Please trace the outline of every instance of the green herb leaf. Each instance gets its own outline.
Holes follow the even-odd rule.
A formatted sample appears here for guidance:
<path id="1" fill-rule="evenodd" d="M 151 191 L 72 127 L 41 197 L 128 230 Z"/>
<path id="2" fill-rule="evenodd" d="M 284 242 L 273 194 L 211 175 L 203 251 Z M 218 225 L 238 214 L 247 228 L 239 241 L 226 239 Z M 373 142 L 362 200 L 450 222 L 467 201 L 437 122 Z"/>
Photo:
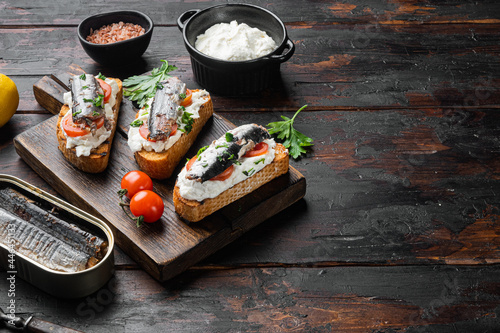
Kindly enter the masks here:
<path id="1" fill-rule="evenodd" d="M 81 75 L 78 77 L 82 80 L 86 80 L 86 74 L 85 73 Z"/>
<path id="2" fill-rule="evenodd" d="M 104 108 L 104 95 L 100 94 L 94 99 L 92 99 L 84 98 L 83 101 L 88 103 L 92 103 L 94 106 Z"/>
<path id="3" fill-rule="evenodd" d="M 106 77 L 99 72 L 99 75 L 98 73 L 97 78 L 98 78 L 102 80 L 106 80 Z"/>
<path id="4" fill-rule="evenodd" d="M 185 124 L 184 128 L 184 132 L 189 134 L 192 129 L 192 126 L 194 122 L 194 120 L 191 116 L 194 114 L 188 112 L 184 112 L 181 118 L 181 122 Z"/>
<path id="5" fill-rule="evenodd" d="M 104 95 L 100 94 L 94 99 L 93 104 L 97 107 L 105 108 L 104 107 Z"/>
<path id="6" fill-rule="evenodd" d="M 147 101 L 155 95 L 157 89 L 163 86 L 159 83 L 169 77 L 168 72 L 178 69 L 176 67 L 168 64 L 167 60 L 161 60 L 163 63 L 160 68 L 154 68 L 151 73 L 152 74 L 147 75 L 133 76 L 128 78 L 123 81 L 124 91 L 124 95 L 128 97 L 129 99 L 138 103 L 141 109 Z"/>
<path id="7" fill-rule="evenodd" d="M 209 146 L 207 146 L 209 145 L 205 146 L 199 149 L 196 155 L 196 156 L 200 156 Z"/>
<path id="8" fill-rule="evenodd" d="M 138 119 L 134 120 L 131 124 L 130 122 L 130 126 L 135 127 L 139 127 L 143 125 L 143 120 Z"/>
<path id="9" fill-rule="evenodd" d="M 74 117 L 79 114 L 82 113 L 82 110 L 78 110 L 78 111 L 72 113 L 73 118 Z"/>
<path id="10" fill-rule="evenodd" d="M 267 125 L 270 134 L 277 134 L 277 138 L 283 141 L 284 146 L 289 149 L 291 156 L 296 160 L 302 153 L 306 153 L 306 150 L 302 147 L 312 146 L 313 139 L 301 133 L 293 128 L 293 124 L 295 119 L 299 112 L 303 110 L 308 105 L 303 105 L 294 115 L 292 119 L 282 115 L 281 117 L 284 121 L 271 122 Z"/>
<path id="11" fill-rule="evenodd" d="M 265 158 L 262 158 L 258 160 L 253 163 L 256 164 L 256 165 L 262 162 L 263 164 L 265 162 Z"/>
<path id="12" fill-rule="evenodd" d="M 242 172 L 244 175 L 248 177 L 252 176 L 255 172 L 254 168 L 249 169 L 248 171 L 244 171 Z"/>
<path id="13" fill-rule="evenodd" d="M 84 86 L 83 85 L 82 90 L 89 89 L 89 87 L 88 86 Z"/>
<path id="14" fill-rule="evenodd" d="M 229 132 L 226 132 L 225 137 L 227 142 L 232 142 L 233 138 L 233 134 Z"/>

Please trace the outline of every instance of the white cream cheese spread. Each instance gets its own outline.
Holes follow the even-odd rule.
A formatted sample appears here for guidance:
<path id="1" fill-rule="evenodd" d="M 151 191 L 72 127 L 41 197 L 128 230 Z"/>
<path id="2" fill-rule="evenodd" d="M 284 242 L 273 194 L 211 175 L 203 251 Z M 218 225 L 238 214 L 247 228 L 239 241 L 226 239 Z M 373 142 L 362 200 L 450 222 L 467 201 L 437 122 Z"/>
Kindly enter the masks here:
<path id="1" fill-rule="evenodd" d="M 206 103 L 209 99 L 209 93 L 205 90 L 192 90 L 192 104 L 186 107 L 184 111 L 179 113 L 177 120 L 178 129 L 174 135 L 170 136 L 167 140 L 154 142 L 144 139 L 139 132 L 139 127 L 130 126 L 128 133 L 128 144 L 133 153 L 144 149 L 148 151 L 162 152 L 170 148 L 174 143 L 178 141 L 181 136 L 186 125 L 181 120 L 183 112 L 187 112 L 191 114 L 191 118 L 195 119 L 199 118 L 199 111 L 202 105 Z M 142 121 L 142 123 L 147 124 L 148 114 L 150 110 L 151 100 L 140 110 L 140 114 L 136 121 Z"/>
<path id="2" fill-rule="evenodd" d="M 179 187 L 180 194 L 184 199 L 200 201 L 208 198 L 212 198 L 216 197 L 223 192 L 257 173 L 274 160 L 276 143 L 274 139 L 267 139 L 263 141 L 269 145 L 266 154 L 253 157 L 242 157 L 237 160 L 241 163 L 235 164 L 233 172 L 229 178 L 223 181 L 213 181 L 209 180 L 204 182 L 200 182 L 195 180 L 190 180 L 186 178 L 186 168 L 184 167 L 178 176 L 176 185 Z"/>
<path id="3" fill-rule="evenodd" d="M 68 136 L 63 127 L 62 130 L 66 138 L 66 148 L 70 149 L 75 148 L 77 156 L 89 156 L 92 149 L 96 148 L 110 137 L 112 130 L 105 130 L 105 126 L 103 126 L 96 130 L 94 134 L 90 133 L 82 136 L 74 137 Z M 105 82 L 109 84 L 112 90 L 111 95 L 107 103 L 105 103 L 105 114 L 108 121 L 114 122 L 113 108 L 116 103 L 116 98 L 119 88 L 117 82 L 112 79 L 106 78 Z M 63 96 L 64 102 L 71 109 L 66 114 L 61 122 L 62 123 L 66 117 L 71 117 L 72 115 L 71 111 L 73 104 L 71 92 L 66 92 Z"/>
<path id="4" fill-rule="evenodd" d="M 229 23 L 221 23 L 213 25 L 202 34 L 196 37 L 195 48 L 199 51 L 209 56 L 223 60 L 234 61 L 242 61 L 255 59 L 270 53 L 277 48 L 276 42 L 265 32 L 257 28 L 253 28 L 244 23 L 238 24 L 236 20 Z"/>

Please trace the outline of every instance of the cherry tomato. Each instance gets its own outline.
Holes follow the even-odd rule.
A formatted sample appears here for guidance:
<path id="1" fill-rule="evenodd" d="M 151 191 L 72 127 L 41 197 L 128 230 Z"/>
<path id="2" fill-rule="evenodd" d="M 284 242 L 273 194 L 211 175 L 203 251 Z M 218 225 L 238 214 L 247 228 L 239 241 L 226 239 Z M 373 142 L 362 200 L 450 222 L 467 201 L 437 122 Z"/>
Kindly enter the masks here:
<path id="1" fill-rule="evenodd" d="M 234 165 L 232 165 L 229 167 L 224 171 L 220 174 L 210 179 L 210 181 L 223 181 L 229 178 L 232 174 L 234 170 Z"/>
<path id="2" fill-rule="evenodd" d="M 197 156 L 195 156 L 189 160 L 186 165 L 186 169 L 188 172 L 194 162 L 196 161 Z"/>
<path id="3" fill-rule="evenodd" d="M 151 223 L 156 221 L 160 219 L 163 213 L 164 209 L 164 204 L 162 199 L 159 195 L 154 192 L 150 190 L 143 190 L 136 193 L 132 198 L 130 202 L 130 210 L 134 216 L 138 217 L 143 216 L 144 222 Z"/>
<path id="4" fill-rule="evenodd" d="M 268 144 L 264 142 L 260 142 L 251 150 L 247 152 L 246 153 L 243 157 L 253 157 L 265 154 L 267 152 L 268 148 Z"/>
<path id="5" fill-rule="evenodd" d="M 90 133 L 90 127 L 86 125 L 79 124 L 75 124 L 72 119 L 72 115 L 67 115 L 69 116 L 64 117 L 62 121 L 62 126 L 67 135 L 71 137 L 76 137 L 85 135 Z M 105 121 L 105 117 L 101 117 L 94 122 L 96 125 L 97 130 L 103 126 Z"/>
<path id="6" fill-rule="evenodd" d="M 186 96 L 182 102 L 180 104 L 181 106 L 186 107 L 192 104 L 192 91 L 190 89 L 186 89 Z"/>
<path id="7" fill-rule="evenodd" d="M 127 191 L 125 194 L 128 198 L 132 198 L 137 192 L 144 190 L 153 190 L 153 183 L 150 177 L 145 173 L 141 171 L 137 170 L 133 170 L 124 175 L 121 181 L 121 188 Z"/>
<path id="8" fill-rule="evenodd" d="M 156 140 L 149 139 L 148 136 L 150 132 L 146 124 L 144 124 L 140 126 L 139 130 L 139 134 L 145 139 L 151 142 L 156 142 Z M 178 126 L 177 124 L 174 124 L 171 132 L 169 136 L 172 136 L 176 134 Z"/>
<path id="9" fill-rule="evenodd" d="M 110 85 L 103 80 L 98 78 L 97 79 L 97 80 L 99 83 L 104 92 L 104 101 L 105 103 L 108 102 L 112 92 L 112 89 Z"/>

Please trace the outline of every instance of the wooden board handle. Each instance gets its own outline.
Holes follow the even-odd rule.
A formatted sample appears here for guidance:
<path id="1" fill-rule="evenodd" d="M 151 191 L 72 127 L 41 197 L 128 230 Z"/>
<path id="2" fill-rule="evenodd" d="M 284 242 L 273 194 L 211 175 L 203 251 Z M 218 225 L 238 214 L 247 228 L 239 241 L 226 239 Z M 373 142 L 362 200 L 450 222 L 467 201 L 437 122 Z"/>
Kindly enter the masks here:
<path id="1" fill-rule="evenodd" d="M 63 96 L 64 93 L 70 90 L 68 86 L 62 82 L 68 82 L 70 75 L 77 75 L 85 73 L 79 65 L 72 64 L 67 72 L 57 74 L 57 76 L 53 74 L 49 76 L 45 76 L 32 86 L 35 98 L 40 105 L 53 114 L 58 115 L 61 108 L 64 103 Z"/>

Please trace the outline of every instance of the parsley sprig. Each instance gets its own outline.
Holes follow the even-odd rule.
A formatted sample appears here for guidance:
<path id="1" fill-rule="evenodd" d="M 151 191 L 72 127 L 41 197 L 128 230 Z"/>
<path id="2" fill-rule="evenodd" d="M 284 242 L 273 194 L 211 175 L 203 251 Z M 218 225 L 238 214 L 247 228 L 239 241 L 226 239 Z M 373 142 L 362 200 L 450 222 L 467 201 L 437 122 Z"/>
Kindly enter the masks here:
<path id="1" fill-rule="evenodd" d="M 167 60 L 161 60 L 163 63 L 160 68 L 154 68 L 151 73 L 152 74 L 147 75 L 133 76 L 128 78 L 123 81 L 124 91 L 124 95 L 129 97 L 130 100 L 137 102 L 140 108 L 142 108 L 150 98 L 154 97 L 157 88 L 161 88 L 160 82 L 163 81 L 169 77 L 168 73 L 178 68 L 168 64 Z"/>
<path id="2" fill-rule="evenodd" d="M 291 119 L 285 116 L 281 115 L 281 118 L 285 120 L 283 121 L 272 122 L 267 125 L 269 129 L 269 133 L 272 134 L 278 133 L 277 138 L 283 141 L 284 146 L 289 149 L 291 156 L 296 160 L 302 153 L 306 153 L 305 147 L 312 146 L 313 139 L 301 133 L 293 128 L 293 124 L 296 117 L 307 105 L 303 105 L 294 115 Z"/>

